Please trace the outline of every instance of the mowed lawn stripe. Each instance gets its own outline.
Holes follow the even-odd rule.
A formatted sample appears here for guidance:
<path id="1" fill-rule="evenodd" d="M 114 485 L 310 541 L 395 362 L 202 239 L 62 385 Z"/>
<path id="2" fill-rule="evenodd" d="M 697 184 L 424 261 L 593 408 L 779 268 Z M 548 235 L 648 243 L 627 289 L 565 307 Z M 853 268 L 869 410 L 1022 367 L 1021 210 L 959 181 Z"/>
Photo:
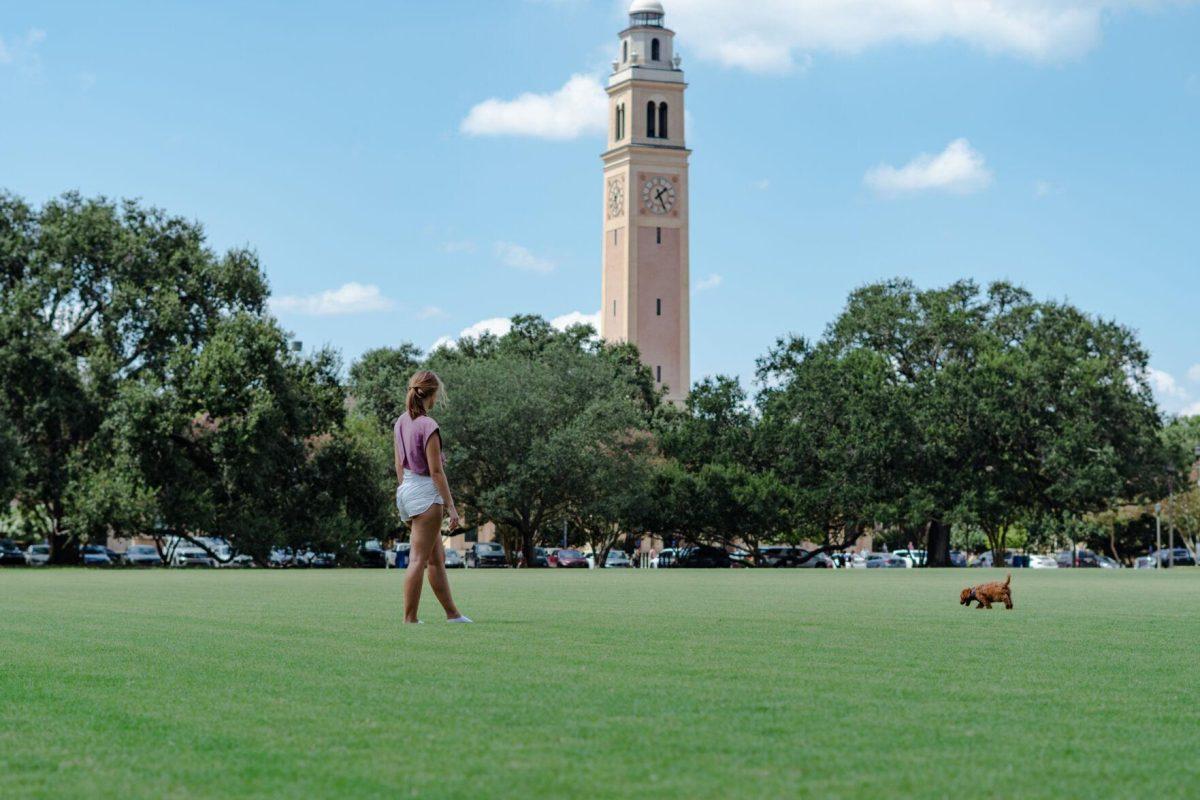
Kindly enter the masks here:
<path id="1" fill-rule="evenodd" d="M 956 604 L 964 584 L 1003 576 L 993 571 L 470 571 L 452 576 L 460 604 L 479 624 L 447 627 L 428 592 L 421 627 L 399 625 L 399 575 L 391 571 L 0 571 L 0 638 L 7 656 L 0 680 L 0 795 L 7 797 L 429 796 L 517 797 L 1042 796 L 1190 796 L 1200 770 L 1180 749 L 1200 723 L 1190 677 L 1200 625 L 1200 569 L 1163 574 L 1097 571 L 1018 571 L 1014 576 L 1016 610 L 974 611 Z"/>

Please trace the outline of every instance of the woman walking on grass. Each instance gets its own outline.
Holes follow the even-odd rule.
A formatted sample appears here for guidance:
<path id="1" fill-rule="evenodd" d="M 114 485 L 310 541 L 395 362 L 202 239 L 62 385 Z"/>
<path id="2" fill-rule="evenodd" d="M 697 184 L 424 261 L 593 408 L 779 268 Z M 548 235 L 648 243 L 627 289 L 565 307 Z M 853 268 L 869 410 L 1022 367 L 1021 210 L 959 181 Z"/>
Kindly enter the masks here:
<path id="1" fill-rule="evenodd" d="M 396 498 L 402 521 L 411 522 L 410 555 L 404 582 L 404 623 L 420 623 L 417 616 L 424 577 L 427 571 L 431 588 L 445 611 L 449 622 L 468 623 L 472 621 L 460 613 L 452 598 L 445 566 L 445 553 L 441 537 L 443 512 L 449 515 L 449 530 L 456 530 L 461 522 L 445 474 L 439 426 L 429 414 L 439 400 L 445 400 L 445 389 L 439 377 L 431 371 L 419 371 L 409 381 L 405 410 L 394 425 L 395 465 L 398 482 Z"/>

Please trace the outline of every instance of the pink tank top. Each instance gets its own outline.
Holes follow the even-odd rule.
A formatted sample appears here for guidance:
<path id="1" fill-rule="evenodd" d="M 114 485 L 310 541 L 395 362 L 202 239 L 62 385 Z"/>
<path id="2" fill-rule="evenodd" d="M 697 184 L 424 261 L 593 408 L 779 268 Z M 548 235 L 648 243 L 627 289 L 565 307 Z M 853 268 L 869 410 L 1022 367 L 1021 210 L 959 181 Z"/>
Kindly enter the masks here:
<path id="1" fill-rule="evenodd" d="M 426 414 L 413 419 L 406 411 L 397 420 L 394 427 L 395 446 L 402 459 L 402 466 L 415 474 L 430 475 L 425 448 L 430 437 L 439 430 L 438 423 Z M 444 453 L 441 460 L 445 463 Z"/>

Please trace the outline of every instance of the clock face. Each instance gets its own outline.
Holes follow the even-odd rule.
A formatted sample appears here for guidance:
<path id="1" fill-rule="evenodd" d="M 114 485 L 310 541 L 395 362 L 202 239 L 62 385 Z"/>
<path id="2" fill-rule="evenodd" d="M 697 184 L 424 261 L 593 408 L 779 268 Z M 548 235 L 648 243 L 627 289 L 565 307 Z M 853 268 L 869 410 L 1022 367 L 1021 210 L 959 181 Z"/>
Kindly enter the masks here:
<path id="1" fill-rule="evenodd" d="M 608 196 L 607 200 L 609 216 L 612 218 L 618 217 L 622 214 L 624 207 L 624 182 L 622 178 L 618 177 L 609 180 L 608 185 Z"/>
<path id="2" fill-rule="evenodd" d="M 642 201 L 646 210 L 652 213 L 661 215 L 670 212 L 676 203 L 676 191 L 674 185 L 667 177 L 655 177 L 646 181 L 643 186 Z"/>

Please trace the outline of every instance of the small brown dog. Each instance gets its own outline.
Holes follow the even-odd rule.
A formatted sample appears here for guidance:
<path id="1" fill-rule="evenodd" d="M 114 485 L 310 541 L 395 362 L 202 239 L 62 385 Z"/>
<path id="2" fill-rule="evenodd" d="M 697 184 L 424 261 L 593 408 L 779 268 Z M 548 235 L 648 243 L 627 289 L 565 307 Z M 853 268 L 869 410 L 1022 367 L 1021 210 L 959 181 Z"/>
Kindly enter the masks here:
<path id="1" fill-rule="evenodd" d="M 1011 580 L 1011 573 L 1009 573 L 1004 582 L 991 582 L 968 588 L 963 589 L 960 596 L 960 605 L 969 606 L 972 601 L 978 602 L 977 609 L 991 608 L 993 602 L 1003 602 L 1007 610 L 1011 610 L 1013 606 L 1010 584 Z"/>

